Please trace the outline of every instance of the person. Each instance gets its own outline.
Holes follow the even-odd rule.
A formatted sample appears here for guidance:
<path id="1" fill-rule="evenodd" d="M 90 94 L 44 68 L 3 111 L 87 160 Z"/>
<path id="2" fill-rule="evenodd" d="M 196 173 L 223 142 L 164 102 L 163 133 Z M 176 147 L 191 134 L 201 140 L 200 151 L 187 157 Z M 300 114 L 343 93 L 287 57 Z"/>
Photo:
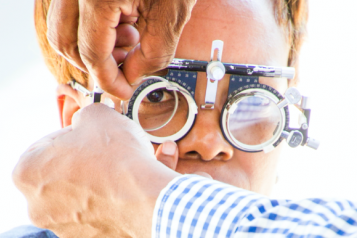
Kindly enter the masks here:
<path id="1" fill-rule="evenodd" d="M 298 70 L 298 51 L 301 47 L 307 19 L 307 8 L 304 1 L 299 1 L 289 6 L 280 1 L 253 2 L 248 4 L 234 1 L 199 1 L 192 11 L 190 21 L 185 25 L 177 45 L 175 57 L 179 58 L 201 60 L 209 60 L 209 56 L 212 42 L 218 38 L 225 43 L 222 62 L 247 63 L 278 66 L 293 66 Z M 268 154 L 260 153 L 247 153 L 235 149 L 225 140 L 220 129 L 218 116 L 227 96 L 228 74 L 225 79 L 220 81 L 218 87 L 216 106 L 212 111 L 199 110 L 195 123 L 190 132 L 181 140 L 177 142 L 178 156 L 179 160 L 175 163 L 175 170 L 181 173 L 192 173 L 198 170 L 210 174 L 214 179 L 264 194 L 269 194 L 276 180 L 276 168 L 281 148 L 280 146 Z M 37 19 L 36 26 L 41 45 L 48 65 L 60 84 L 58 90 L 58 100 L 63 127 L 70 125 L 73 113 L 88 104 L 84 96 L 69 88 L 67 84 L 72 78 L 92 90 L 94 81 L 91 74 L 86 78 L 81 71 L 75 68 L 52 50 L 47 39 L 45 19 L 52 19 L 45 14 L 42 1 L 38 1 L 36 8 Z M 283 95 L 288 86 L 295 86 L 298 80 L 298 74 L 292 81 L 263 78 L 261 82 L 273 87 Z M 197 105 L 204 104 L 204 98 L 206 86 L 206 77 L 205 73 L 199 73 L 197 83 L 195 97 Z M 120 111 L 120 98 L 124 95 L 114 97 L 106 93 L 103 98 L 109 97 L 114 101 L 116 110 Z M 145 21 L 140 18 L 137 27 L 139 34 L 146 28 Z M 118 28 L 126 28 L 126 31 L 133 31 L 132 26 L 124 23 L 119 24 Z M 124 46 L 136 45 L 138 38 L 132 37 L 130 42 L 125 42 Z M 153 143 L 156 151 L 161 152 L 161 147 Z M 119 64 L 123 59 L 119 57 L 115 64 Z M 116 57 L 116 46 L 112 57 Z M 123 45 L 117 40 L 116 44 Z M 296 11 L 290 15 L 289 11 Z M 128 65 L 125 60 L 123 66 Z M 275 13 L 279 14 L 276 20 Z"/>
<path id="2" fill-rule="evenodd" d="M 263 195 L 199 176 L 179 174 L 156 160 L 153 149 L 143 130 L 134 122 L 102 104 L 92 104 L 74 115 L 72 126 L 56 132 L 40 140 L 30 147 L 21 159 L 21 165 L 15 169 L 15 182 L 27 198 L 31 217 L 35 224 L 52 230 L 60 237 L 228 237 L 330 237 L 345 236 L 354 237 L 357 233 L 357 208 L 352 202 L 342 200 L 305 199 L 298 201 L 272 200 Z M 83 146 L 72 145 L 79 139 Z M 78 161 L 78 154 L 86 158 Z M 118 122 L 125 126 L 117 127 Z M 64 149 L 72 151 L 62 153 Z M 48 232 L 42 229 L 38 232 Z"/>
<path id="3" fill-rule="evenodd" d="M 47 138 L 29 149 L 21 159 L 14 171 L 14 181 L 28 199 L 31 219 L 39 226 L 49 228 L 60 236 L 91 236 L 101 233 L 103 237 L 124 235 L 144 237 L 151 233 L 151 224 L 154 205 L 161 190 L 172 180 L 184 173 L 204 172 L 216 180 L 268 196 L 276 180 L 276 171 L 281 145 L 269 153 L 247 153 L 233 148 L 223 137 L 219 124 L 219 114 L 227 97 L 228 82 L 225 78 L 219 82 L 215 109 L 210 111 L 199 110 L 195 123 L 189 133 L 176 144 L 168 141 L 162 145 L 152 145 L 156 151 L 156 158 L 173 170 L 169 170 L 154 160 L 152 149 L 142 132 L 129 121 L 121 118 L 98 105 L 88 107 L 84 97 L 66 84 L 73 78 L 89 88 L 93 88 L 94 79 L 104 88 L 116 96 L 104 94 L 115 102 L 115 108 L 120 112 L 120 99 L 127 99 L 133 91 L 122 78 L 110 84 L 110 79 L 115 77 L 105 65 L 115 65 L 115 74 L 123 76 L 116 66 L 125 58 L 123 71 L 125 76 L 139 72 L 133 79 L 149 71 L 136 70 L 138 66 L 134 66 L 130 70 L 130 56 L 140 53 L 136 46 L 128 55 L 121 49 L 115 49 L 109 63 L 100 61 L 108 58 L 108 49 L 99 60 L 99 65 L 83 60 L 82 64 L 71 58 L 68 52 L 85 53 L 80 46 L 97 49 L 95 42 L 79 42 L 78 48 L 74 47 L 66 53 L 51 42 L 51 32 L 47 42 L 45 18 L 51 19 L 51 11 L 62 10 L 69 6 L 61 6 L 61 1 L 57 1 L 49 6 L 48 2 L 36 1 L 36 24 L 41 46 L 48 64 L 60 83 L 58 90 L 58 100 L 63 126 L 71 126 L 57 134 Z M 301 45 L 307 19 L 307 4 L 303 1 L 286 2 L 280 1 L 235 1 L 199 1 L 193 8 L 191 17 L 183 29 L 177 45 L 175 57 L 191 59 L 208 60 L 211 42 L 218 37 L 226 43 L 223 61 L 229 62 L 298 67 L 297 53 Z M 133 36 L 128 40 L 117 39 L 115 44 L 119 47 L 136 45 L 138 39 L 132 26 L 126 21 L 117 27 L 117 32 Z M 297 84 L 298 76 L 292 81 L 263 78 L 262 82 L 273 87 L 283 94 L 288 86 Z M 195 98 L 198 105 L 204 102 L 206 79 L 204 74 L 198 74 Z M 124 208 L 119 206 L 114 199 L 126 190 L 128 199 L 133 202 Z M 142 42 L 145 30 L 150 29 L 150 23 L 139 17 L 137 27 Z M 96 33 L 97 28 L 90 24 L 79 29 L 79 33 L 90 31 L 103 36 L 105 32 Z M 113 50 L 113 44 L 103 41 L 103 45 Z M 61 52 L 61 56 L 51 49 L 50 45 Z M 72 63 L 83 71 L 78 70 L 69 64 L 65 59 Z M 133 160 L 129 162 L 123 158 L 123 154 Z M 88 21 L 83 20 L 79 25 L 85 26 Z M 61 20 L 57 19 L 52 22 L 59 24 Z M 84 108 L 79 113 L 74 113 L 80 108 Z M 132 193 L 128 191 L 128 187 L 134 189 Z M 71 39 L 66 33 L 61 35 Z M 121 131 L 126 126 L 131 129 Z M 123 215 L 132 214 L 128 218 Z"/>

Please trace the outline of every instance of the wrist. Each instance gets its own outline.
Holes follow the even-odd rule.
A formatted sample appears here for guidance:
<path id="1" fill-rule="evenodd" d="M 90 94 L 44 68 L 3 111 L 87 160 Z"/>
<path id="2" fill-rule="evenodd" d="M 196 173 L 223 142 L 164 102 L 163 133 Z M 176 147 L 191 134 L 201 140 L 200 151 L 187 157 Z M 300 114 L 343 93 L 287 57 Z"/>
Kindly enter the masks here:
<path id="1" fill-rule="evenodd" d="M 130 215 L 132 213 L 131 223 L 128 234 L 129 234 L 133 237 L 143 238 L 144 237 L 151 237 L 152 221 L 156 203 L 161 192 L 172 180 L 182 175 L 170 169 L 156 160 L 147 161 L 146 159 L 145 163 L 135 166 L 135 169 L 128 169 L 132 172 L 131 176 L 135 182 L 134 186 L 132 186 L 132 189 L 137 191 L 131 207 Z"/>

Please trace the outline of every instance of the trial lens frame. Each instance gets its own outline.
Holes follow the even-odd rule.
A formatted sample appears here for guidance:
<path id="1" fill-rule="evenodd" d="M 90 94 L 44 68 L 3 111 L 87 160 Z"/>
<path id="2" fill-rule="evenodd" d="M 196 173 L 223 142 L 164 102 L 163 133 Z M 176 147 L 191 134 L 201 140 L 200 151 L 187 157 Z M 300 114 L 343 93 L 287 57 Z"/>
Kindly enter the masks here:
<path id="1" fill-rule="evenodd" d="M 259 77 L 272 77 L 293 79 L 296 69 L 288 67 L 276 67 L 244 64 L 222 63 L 221 60 L 223 48 L 223 41 L 214 41 L 212 46 L 210 62 L 182 59 L 174 59 L 167 68 L 169 70 L 167 75 L 162 77 L 170 82 L 174 82 L 180 84 L 194 98 L 197 76 L 197 72 L 207 72 L 207 86 L 206 91 L 205 104 L 201 105 L 201 109 L 213 109 L 217 90 L 217 82 L 222 79 L 226 73 L 231 75 L 230 80 L 227 103 L 224 107 L 229 107 L 229 100 L 241 91 L 252 89 L 260 89 L 271 92 L 280 100 L 278 106 L 285 109 L 285 117 L 286 125 L 282 128 L 280 138 L 275 141 L 272 146 L 264 148 L 264 152 L 268 152 L 278 145 L 284 137 L 291 148 L 294 148 L 300 145 L 306 145 L 312 148 L 317 149 L 319 145 L 318 141 L 308 137 L 308 131 L 310 123 L 310 117 L 311 111 L 309 98 L 301 96 L 297 90 L 293 88 L 288 89 L 284 98 L 273 88 L 259 83 Z M 300 121 L 300 128 L 289 128 L 289 114 L 287 104 L 295 104 L 301 101 L 299 108 L 304 115 Z M 103 92 L 96 84 L 92 93 L 74 81 L 71 82 L 72 87 L 80 91 L 85 95 L 93 98 L 93 102 L 100 102 L 101 95 Z M 141 85 L 138 89 L 152 83 L 152 77 L 148 77 L 148 80 Z M 132 108 L 129 102 L 128 114 L 124 113 L 133 120 L 133 115 L 130 111 Z M 213 61 L 214 50 L 218 50 L 217 55 L 217 60 Z M 136 92 L 130 102 L 135 102 L 135 97 L 138 93 Z M 232 143 L 225 133 L 223 133 L 227 140 Z M 244 151 L 251 152 L 259 152 L 257 151 L 251 151 L 238 148 Z M 222 133 L 224 129 L 221 120 Z"/>

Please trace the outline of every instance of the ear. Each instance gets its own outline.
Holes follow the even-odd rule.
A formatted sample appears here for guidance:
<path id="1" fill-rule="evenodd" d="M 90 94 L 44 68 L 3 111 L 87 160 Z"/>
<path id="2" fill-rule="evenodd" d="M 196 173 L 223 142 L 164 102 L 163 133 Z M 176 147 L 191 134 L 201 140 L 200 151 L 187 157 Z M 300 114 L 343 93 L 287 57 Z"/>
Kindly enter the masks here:
<path id="1" fill-rule="evenodd" d="M 72 124 L 71 123 L 71 122 L 73 114 L 81 108 L 81 96 L 78 92 L 68 85 L 63 84 L 59 84 L 57 88 L 57 101 L 59 112 L 61 124 L 62 127 L 66 127 Z"/>
<path id="2" fill-rule="evenodd" d="M 292 67 L 296 68 L 295 69 L 295 75 L 294 79 L 288 81 L 288 87 L 297 87 L 300 81 L 299 68 L 299 60 L 297 59 Z"/>

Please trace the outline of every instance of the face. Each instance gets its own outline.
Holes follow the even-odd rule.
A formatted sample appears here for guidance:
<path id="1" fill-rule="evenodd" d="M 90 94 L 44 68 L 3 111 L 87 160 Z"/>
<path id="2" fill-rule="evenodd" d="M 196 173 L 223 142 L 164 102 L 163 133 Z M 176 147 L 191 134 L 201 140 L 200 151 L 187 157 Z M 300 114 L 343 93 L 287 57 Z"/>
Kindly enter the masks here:
<path id="1" fill-rule="evenodd" d="M 224 41 L 222 62 L 254 64 L 276 66 L 287 66 L 289 47 L 287 37 L 283 29 L 278 26 L 273 16 L 273 7 L 271 1 L 253 0 L 249 1 L 243 0 L 199 0 L 194 9 L 190 20 L 185 27 L 178 46 L 175 57 L 179 58 L 209 61 L 212 41 L 218 39 Z M 213 110 L 200 110 L 200 105 L 204 103 L 207 79 L 205 73 L 198 73 L 195 97 L 196 102 L 199 108 L 195 123 L 191 130 L 184 138 L 177 142 L 179 153 L 179 160 L 176 170 L 180 173 L 193 173 L 199 171 L 209 173 L 214 179 L 263 194 L 269 194 L 276 180 L 276 168 L 281 148 L 281 144 L 271 152 L 249 153 L 243 152 L 234 148 L 225 140 L 220 127 L 220 117 L 222 108 L 227 99 L 229 75 L 225 75 L 223 79 L 219 81 L 215 107 Z M 260 82 L 273 87 L 283 94 L 287 88 L 287 79 L 260 78 Z M 119 100 L 115 100 L 116 108 L 120 108 Z M 154 145 L 156 150 L 159 145 Z"/>
<path id="2" fill-rule="evenodd" d="M 183 58 L 209 61 L 212 41 L 218 39 L 224 41 L 222 61 L 226 62 L 281 66 L 286 66 L 288 58 L 289 47 L 284 30 L 279 27 L 274 18 L 272 1 L 218 0 L 203 0 L 196 3 L 190 22 L 186 25 L 177 49 L 176 58 Z M 195 124 L 187 136 L 178 142 L 179 156 L 177 171 L 181 173 L 191 173 L 197 171 L 203 171 L 211 175 L 214 179 L 257 192 L 268 195 L 276 181 L 276 168 L 281 146 L 269 153 L 247 153 L 233 148 L 225 139 L 222 134 L 219 123 L 221 110 L 227 98 L 229 75 L 226 75 L 218 84 L 216 103 L 214 110 L 205 110 L 199 109 Z M 195 98 L 197 105 L 204 104 L 207 79 L 205 73 L 199 73 Z M 284 93 L 287 87 L 287 81 L 282 79 L 261 78 L 260 82 L 278 89 L 279 93 Z"/>

